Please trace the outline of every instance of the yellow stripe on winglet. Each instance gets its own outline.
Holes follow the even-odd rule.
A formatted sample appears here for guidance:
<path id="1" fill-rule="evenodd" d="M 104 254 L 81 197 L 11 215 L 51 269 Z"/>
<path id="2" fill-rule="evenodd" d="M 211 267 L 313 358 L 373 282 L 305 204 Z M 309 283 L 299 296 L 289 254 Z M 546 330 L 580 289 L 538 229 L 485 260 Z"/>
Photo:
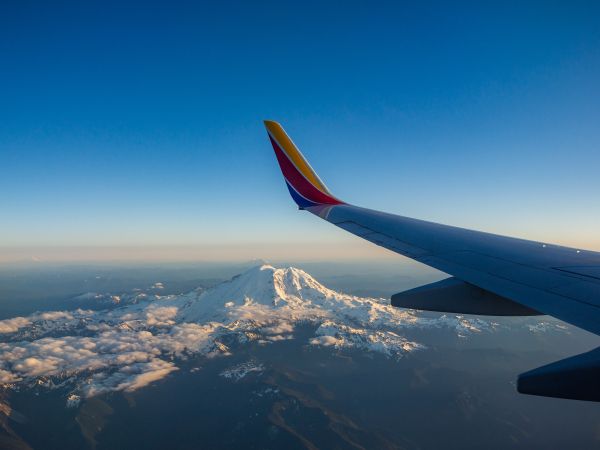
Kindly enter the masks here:
<path id="1" fill-rule="evenodd" d="M 279 123 L 273 121 L 265 120 L 264 122 L 268 131 L 277 142 L 296 167 L 305 177 L 305 178 L 321 191 L 326 194 L 332 196 L 324 184 L 317 175 Z"/>

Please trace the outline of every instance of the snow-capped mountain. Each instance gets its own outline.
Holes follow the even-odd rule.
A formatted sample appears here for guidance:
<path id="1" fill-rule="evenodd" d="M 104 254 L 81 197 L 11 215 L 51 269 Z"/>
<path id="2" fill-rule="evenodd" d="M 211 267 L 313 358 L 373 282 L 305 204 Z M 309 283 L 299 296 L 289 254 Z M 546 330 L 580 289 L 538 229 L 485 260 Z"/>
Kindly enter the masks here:
<path id="1" fill-rule="evenodd" d="M 261 265 L 207 290 L 197 290 L 181 295 L 136 297 L 136 301 L 113 309 L 95 311 L 82 309 L 40 313 L 0 321 L 0 383 L 7 387 L 39 385 L 47 387 L 69 386 L 69 405 L 78 398 L 116 390 L 135 390 L 178 370 L 178 362 L 193 356 L 211 357 L 231 354 L 236 346 L 253 342 L 264 345 L 294 338 L 294 331 L 300 326 L 309 326 L 313 333 L 305 344 L 311 346 L 330 347 L 338 350 L 355 349 L 376 352 L 395 358 L 426 347 L 421 343 L 405 338 L 404 333 L 411 328 L 441 328 L 463 336 L 470 333 L 492 331 L 495 325 L 484 320 L 445 315 L 434 319 L 422 317 L 416 311 L 392 308 L 386 300 L 351 296 L 328 289 L 302 270 Z"/>

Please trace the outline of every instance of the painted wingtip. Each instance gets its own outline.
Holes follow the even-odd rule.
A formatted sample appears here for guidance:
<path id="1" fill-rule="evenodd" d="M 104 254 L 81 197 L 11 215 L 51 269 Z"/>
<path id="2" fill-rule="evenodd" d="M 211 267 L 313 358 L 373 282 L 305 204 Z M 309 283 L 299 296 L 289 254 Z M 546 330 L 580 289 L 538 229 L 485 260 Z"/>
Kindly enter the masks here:
<path id="1" fill-rule="evenodd" d="M 293 142 L 279 123 L 271 120 L 264 120 L 265 125 L 278 162 L 291 195 L 300 208 L 303 208 L 320 205 L 333 205 L 342 204 L 343 202 L 333 196 Z"/>
<path id="2" fill-rule="evenodd" d="M 271 130 L 273 130 L 278 127 L 282 127 L 281 126 L 278 122 L 271 120 L 263 120 L 264 125 L 266 129 L 269 134 L 271 133 Z"/>

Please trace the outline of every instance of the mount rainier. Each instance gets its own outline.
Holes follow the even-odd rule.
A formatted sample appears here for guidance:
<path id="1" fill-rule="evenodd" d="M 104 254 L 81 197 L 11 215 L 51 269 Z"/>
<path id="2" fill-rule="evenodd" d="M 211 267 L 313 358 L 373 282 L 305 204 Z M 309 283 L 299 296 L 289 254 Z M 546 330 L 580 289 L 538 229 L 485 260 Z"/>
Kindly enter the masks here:
<path id="1" fill-rule="evenodd" d="M 492 333 L 501 325 L 485 320 L 452 315 L 425 315 L 415 311 L 391 307 L 387 300 L 352 296 L 328 289 L 303 270 L 292 268 L 278 268 L 263 264 L 205 291 L 196 290 L 180 295 L 166 295 L 138 296 L 134 302 L 109 309 L 44 312 L 0 321 L 0 382 L 5 389 L 18 389 L 36 386 L 51 388 L 63 387 L 68 395 L 67 405 L 76 404 L 76 399 L 114 391 L 133 391 L 163 378 L 178 370 L 180 363 L 193 357 L 213 358 L 232 354 L 237 346 L 252 342 L 261 345 L 273 345 L 279 341 L 294 339 L 294 333 L 300 327 L 310 327 L 311 333 L 304 345 L 330 348 L 335 351 L 355 350 L 378 353 L 397 360 L 407 354 L 428 348 L 424 344 L 405 336 L 409 330 L 438 328 L 463 338 L 476 333 Z M 537 324 L 531 331 L 540 330 Z"/>

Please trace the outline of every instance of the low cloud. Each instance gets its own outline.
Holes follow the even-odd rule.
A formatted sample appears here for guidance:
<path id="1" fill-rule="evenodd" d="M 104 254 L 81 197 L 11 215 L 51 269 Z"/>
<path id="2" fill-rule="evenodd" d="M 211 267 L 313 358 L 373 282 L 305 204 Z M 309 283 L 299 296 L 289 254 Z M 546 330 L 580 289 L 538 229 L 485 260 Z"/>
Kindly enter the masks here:
<path id="1" fill-rule="evenodd" d="M 31 322 L 28 318 L 20 317 L 15 317 L 17 318 L 2 320 L 0 322 L 0 333 L 13 333 L 17 331 L 22 328 L 29 326 Z"/>
<path id="2" fill-rule="evenodd" d="M 281 321 L 277 323 L 270 326 L 264 327 L 260 330 L 265 334 L 270 335 L 279 335 L 288 333 L 292 333 L 294 330 L 294 325 L 288 322 Z"/>
<path id="3" fill-rule="evenodd" d="M 86 397 L 90 397 L 108 392 L 122 390 L 130 392 L 148 385 L 165 377 L 178 369 L 173 363 L 156 359 L 148 362 L 141 362 L 124 366 L 117 371 L 109 374 L 101 372 L 91 377 L 91 383 L 83 388 L 83 393 Z"/>

